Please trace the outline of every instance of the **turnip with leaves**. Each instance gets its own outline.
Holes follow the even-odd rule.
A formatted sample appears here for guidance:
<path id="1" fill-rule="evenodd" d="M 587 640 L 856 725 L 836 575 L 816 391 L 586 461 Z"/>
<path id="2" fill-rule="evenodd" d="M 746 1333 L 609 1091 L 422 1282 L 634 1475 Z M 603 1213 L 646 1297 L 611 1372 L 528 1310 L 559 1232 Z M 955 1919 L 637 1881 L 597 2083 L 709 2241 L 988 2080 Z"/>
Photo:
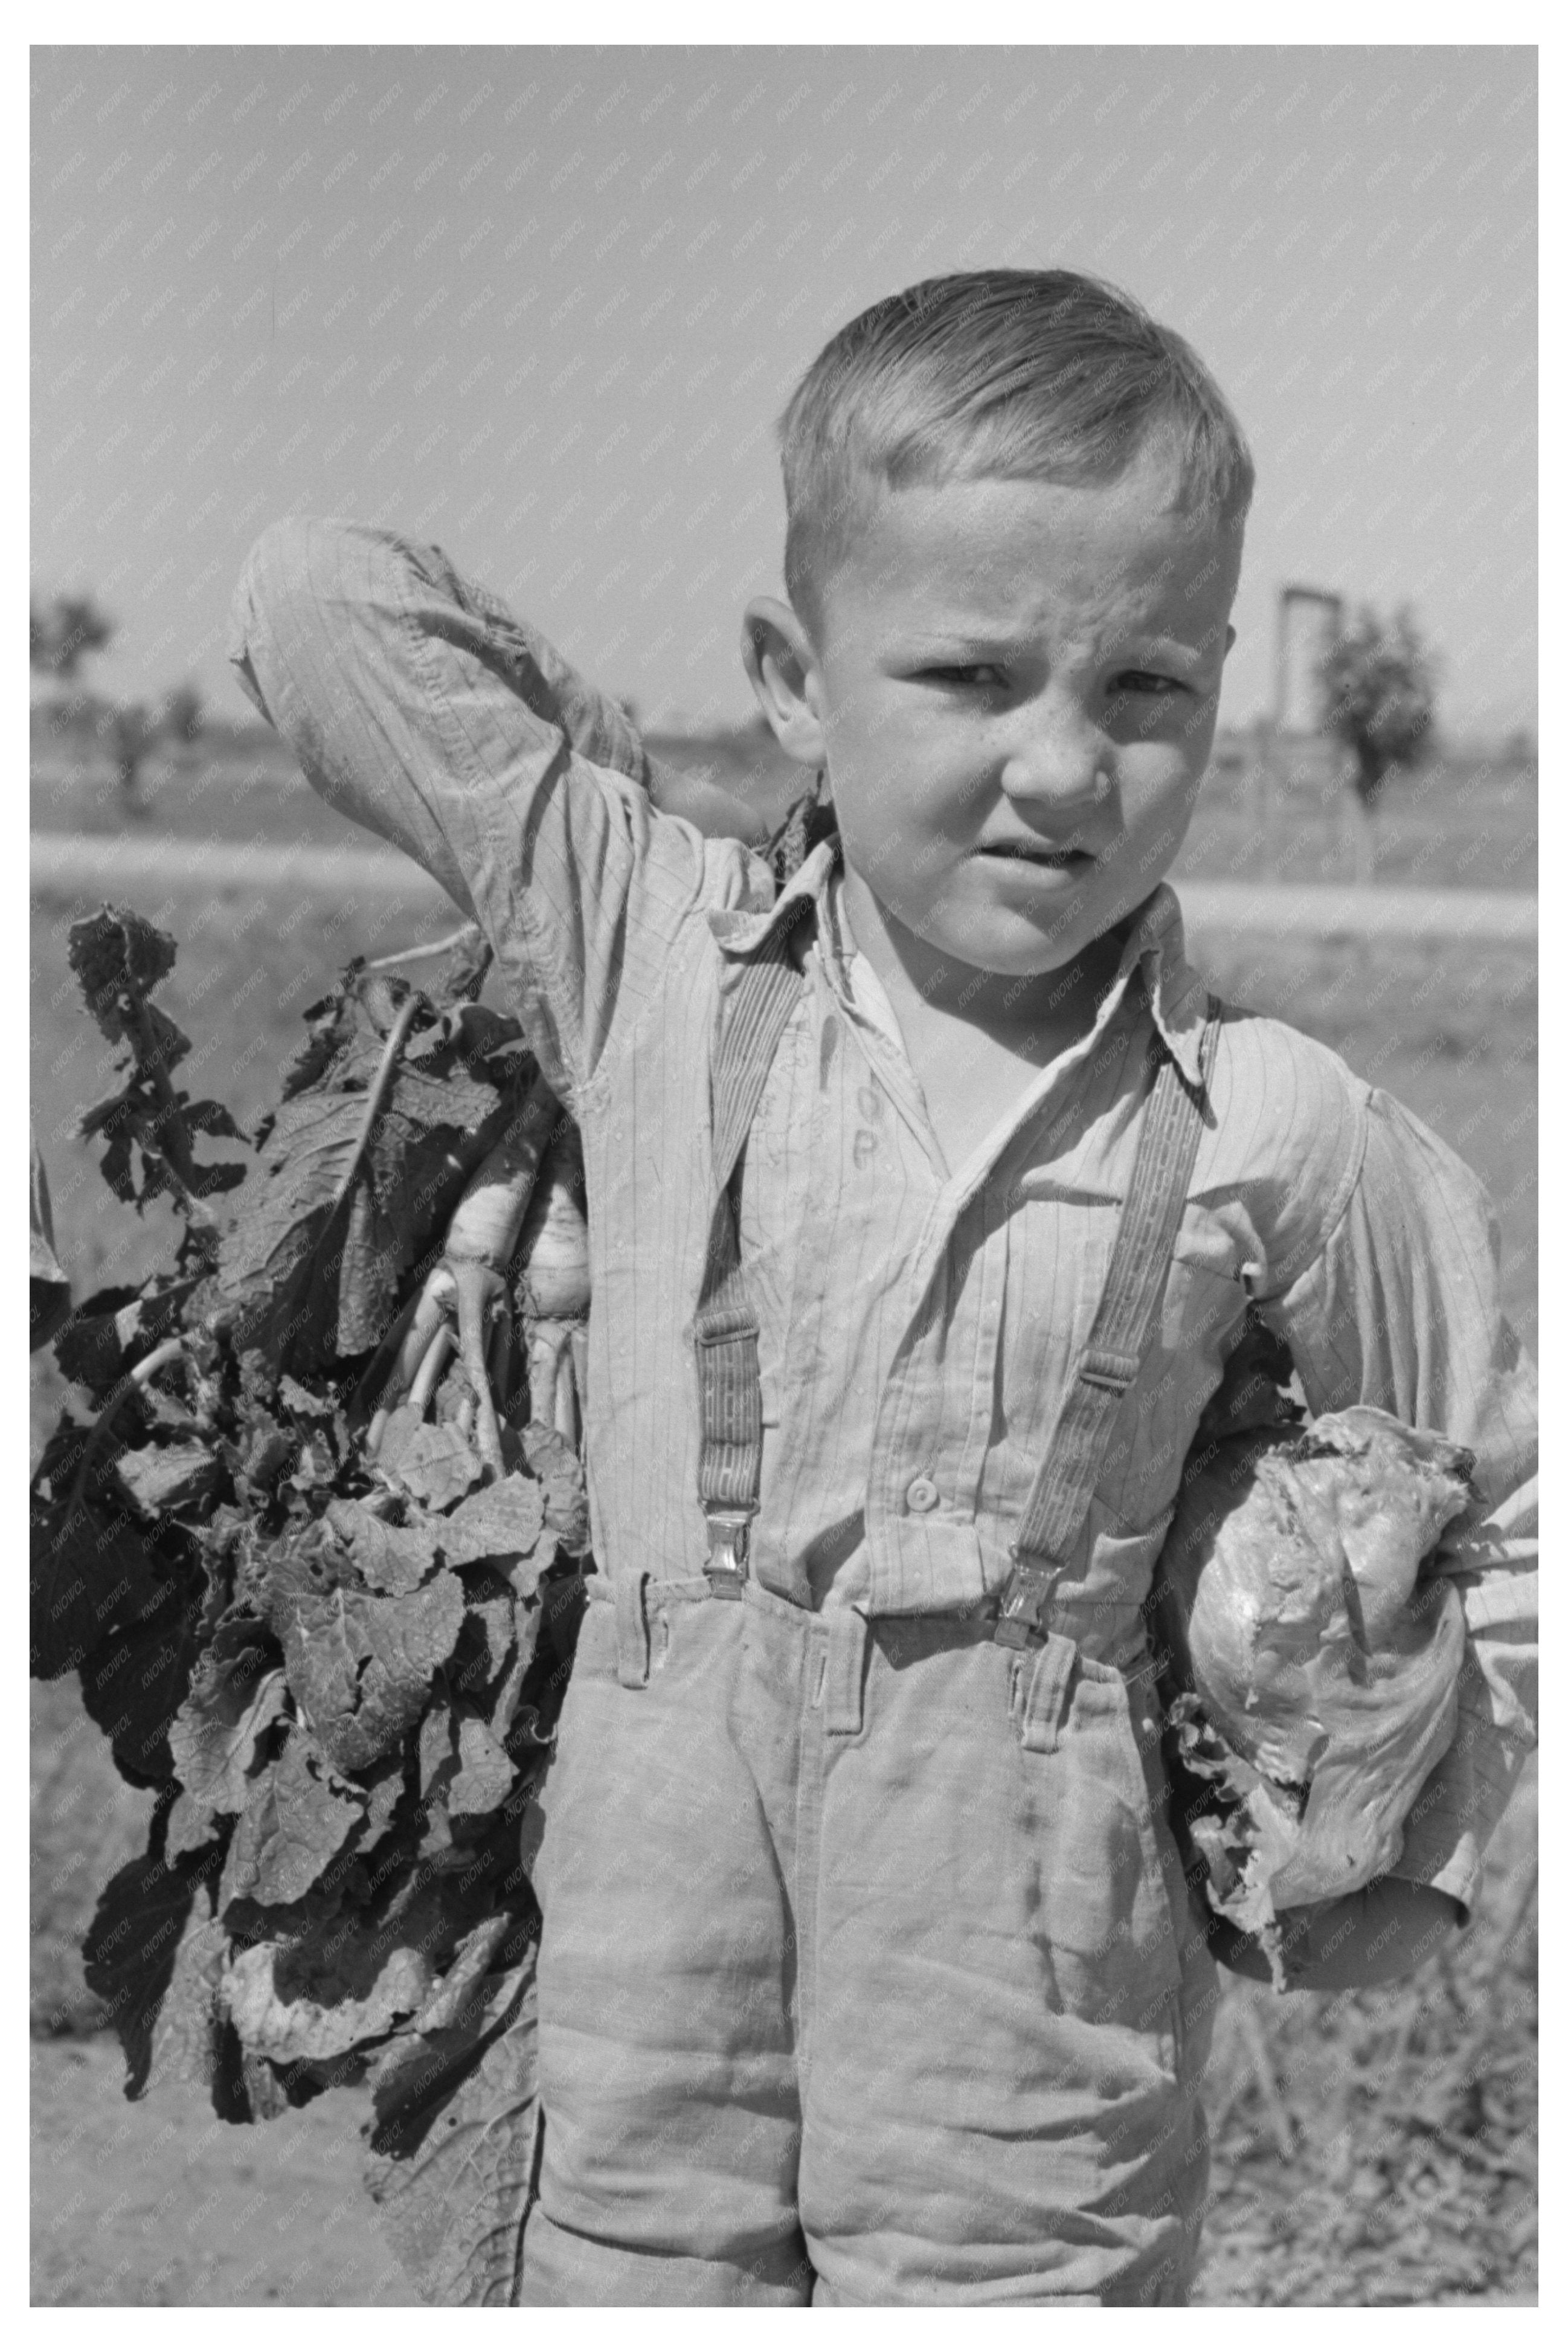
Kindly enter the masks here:
<path id="1" fill-rule="evenodd" d="M 127 1199 L 169 1191 L 187 1221 L 177 1265 L 141 1288 L 86 1299 L 58 1339 L 60 1367 L 89 1401 L 89 1420 L 69 1402 L 34 1481 L 33 1670 L 47 1678 L 73 1670 L 125 1776 L 157 1794 L 149 1850 L 106 1887 L 87 1948 L 89 1975 L 123 2030 L 133 2095 L 160 2066 L 204 2079 L 230 2120 L 259 2119 L 368 2073 L 377 2087 L 378 2191 L 398 2205 L 400 2235 L 419 2226 L 418 2155 L 432 2106 L 455 2115 L 490 2028 L 462 2040 L 470 2000 L 492 2023 L 527 2007 L 538 1915 L 528 1874 L 537 1806 L 575 1642 L 589 1531 L 577 1438 L 587 1270 L 573 1130 L 512 1022 L 476 1002 L 487 956 L 464 934 L 428 993 L 397 968 L 418 956 L 355 963 L 308 1017 L 309 1038 L 256 1139 L 253 1163 L 214 1175 L 193 1160 L 191 1133 L 239 1133 L 219 1106 L 188 1105 L 167 1075 L 188 1044 L 152 999 L 174 965 L 174 942 L 138 917 L 110 908 L 73 935 L 73 960 L 95 1017 L 131 1055 L 123 1108 L 106 1105 L 95 1123 L 115 1144 L 104 1173 Z M 467 2253 L 444 2223 L 444 2248 L 461 2273 Z"/>

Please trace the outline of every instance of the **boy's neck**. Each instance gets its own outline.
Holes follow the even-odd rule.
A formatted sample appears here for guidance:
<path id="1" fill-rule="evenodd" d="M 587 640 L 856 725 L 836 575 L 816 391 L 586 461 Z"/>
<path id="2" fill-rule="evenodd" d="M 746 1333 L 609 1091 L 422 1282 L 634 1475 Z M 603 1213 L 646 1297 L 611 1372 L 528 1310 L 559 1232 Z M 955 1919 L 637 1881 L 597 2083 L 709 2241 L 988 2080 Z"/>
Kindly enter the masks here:
<path id="1" fill-rule="evenodd" d="M 896 921 L 881 904 L 862 877 L 846 864 L 842 870 L 844 912 L 855 947 L 866 956 L 906 1032 L 912 1021 L 931 1027 L 960 1023 L 1032 1061 L 1047 1060 L 1086 1034 L 1121 961 L 1123 926 L 1103 934 L 1066 967 L 1028 976 L 989 971 L 948 958 Z"/>

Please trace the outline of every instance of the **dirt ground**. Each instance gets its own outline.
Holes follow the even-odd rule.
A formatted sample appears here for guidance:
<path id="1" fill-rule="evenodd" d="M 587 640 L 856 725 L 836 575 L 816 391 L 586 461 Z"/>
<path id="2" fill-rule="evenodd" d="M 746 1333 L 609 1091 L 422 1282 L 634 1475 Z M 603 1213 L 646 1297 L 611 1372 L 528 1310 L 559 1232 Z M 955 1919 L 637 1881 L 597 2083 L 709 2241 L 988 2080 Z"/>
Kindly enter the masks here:
<path id="1" fill-rule="evenodd" d="M 112 2034 L 32 2042 L 31 2049 L 32 2304 L 54 2306 L 411 2305 L 418 2301 L 381 2233 L 360 2177 L 360 2098 L 341 2092 L 263 2127 L 237 2128 L 215 2119 L 204 2092 L 169 2084 L 133 2106 L 123 2100 L 121 2052 Z"/>

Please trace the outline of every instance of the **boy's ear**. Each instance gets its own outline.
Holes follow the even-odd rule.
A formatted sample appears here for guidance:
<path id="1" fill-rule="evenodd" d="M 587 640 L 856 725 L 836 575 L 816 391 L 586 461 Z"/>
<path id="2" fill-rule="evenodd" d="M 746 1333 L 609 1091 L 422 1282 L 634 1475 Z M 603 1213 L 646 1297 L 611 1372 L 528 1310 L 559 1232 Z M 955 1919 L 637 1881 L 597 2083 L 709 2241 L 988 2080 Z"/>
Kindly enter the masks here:
<path id="1" fill-rule="evenodd" d="M 808 634 L 790 606 L 775 597 L 758 597 L 749 603 L 744 614 L 742 659 L 759 708 L 781 749 L 793 760 L 814 770 L 827 764 L 826 740 L 821 718 L 821 688 L 816 656 Z"/>

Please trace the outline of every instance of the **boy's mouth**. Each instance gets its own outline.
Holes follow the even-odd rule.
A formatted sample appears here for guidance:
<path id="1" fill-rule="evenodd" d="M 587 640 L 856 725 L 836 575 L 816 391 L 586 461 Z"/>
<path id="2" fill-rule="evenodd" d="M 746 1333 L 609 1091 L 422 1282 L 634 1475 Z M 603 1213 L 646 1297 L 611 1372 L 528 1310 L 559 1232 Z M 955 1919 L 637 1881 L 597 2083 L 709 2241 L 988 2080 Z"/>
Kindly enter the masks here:
<path id="1" fill-rule="evenodd" d="M 1091 854 L 1080 849 L 1057 849 L 1044 844 L 1003 842 L 979 845 L 975 854 L 985 857 L 1068 872 L 1086 871 L 1095 861 Z"/>

